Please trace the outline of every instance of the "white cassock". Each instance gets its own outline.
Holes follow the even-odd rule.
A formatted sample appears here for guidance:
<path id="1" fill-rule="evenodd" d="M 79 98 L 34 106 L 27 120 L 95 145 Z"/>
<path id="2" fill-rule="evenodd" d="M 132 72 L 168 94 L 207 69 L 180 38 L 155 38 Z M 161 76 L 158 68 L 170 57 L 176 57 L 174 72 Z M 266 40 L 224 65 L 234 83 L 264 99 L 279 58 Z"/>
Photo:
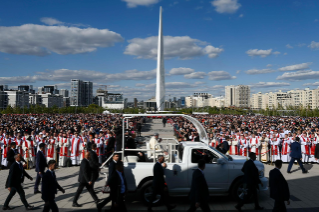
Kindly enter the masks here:
<path id="1" fill-rule="evenodd" d="M 1 163 L 3 166 L 7 166 L 7 153 L 10 149 L 11 140 L 10 138 L 6 139 L 7 138 L 3 138 L 0 142 L 0 147 L 2 151 L 2 159 Z"/>
<path id="2" fill-rule="evenodd" d="M 69 156 L 69 138 L 58 137 L 58 140 L 60 148 L 59 162 L 59 166 L 63 167 L 66 166 L 66 162 L 68 157 L 66 156 Z"/>
<path id="3" fill-rule="evenodd" d="M 47 145 L 47 162 L 49 162 L 51 160 L 56 160 L 56 155 L 57 157 L 56 153 L 57 143 L 55 139 L 49 139 L 49 141 Z"/>
<path id="4" fill-rule="evenodd" d="M 302 134 L 300 137 L 301 150 L 302 154 L 302 162 L 308 162 L 309 156 L 309 143 L 308 138 L 303 136 Z"/>
<path id="5" fill-rule="evenodd" d="M 104 144 L 102 140 L 103 139 L 96 138 L 95 137 L 94 142 L 97 146 L 97 150 L 96 152 L 99 159 L 99 163 L 101 164 L 103 163 L 102 161 L 103 159 L 102 155 L 104 151 Z"/>
<path id="6" fill-rule="evenodd" d="M 269 138 L 267 137 L 266 136 L 263 140 L 262 136 L 259 140 L 260 148 L 260 161 L 266 163 L 269 161 L 269 146 L 268 148 L 269 142 Z"/>
<path id="7" fill-rule="evenodd" d="M 70 145 L 71 155 L 72 165 L 80 165 L 81 161 L 80 160 L 80 146 L 82 143 L 82 139 L 78 137 L 77 138 L 73 137 L 71 140 L 71 147 Z"/>
<path id="8" fill-rule="evenodd" d="M 85 157 L 85 155 L 87 151 L 86 147 L 87 143 L 88 142 L 83 142 L 85 141 L 81 139 L 82 141 L 79 148 L 80 148 L 80 161 L 82 161 Z"/>
<path id="9" fill-rule="evenodd" d="M 314 156 L 316 145 L 318 144 L 317 137 L 316 135 L 313 139 L 312 137 L 311 145 L 310 149 L 309 162 L 317 162 L 315 158 L 315 154 Z"/>
<path id="10" fill-rule="evenodd" d="M 23 142 L 22 148 L 25 153 L 24 159 L 27 160 L 28 158 L 29 164 L 29 168 L 33 168 L 31 167 L 35 166 L 35 156 L 36 156 L 34 148 L 34 144 L 33 140 L 29 141 L 30 140 L 27 140 Z"/>
<path id="11" fill-rule="evenodd" d="M 280 138 L 275 138 L 275 140 L 273 140 L 273 137 L 270 141 L 271 149 L 271 161 L 274 162 L 277 160 L 280 160 L 279 147 L 278 145 L 280 144 Z"/>
<path id="12" fill-rule="evenodd" d="M 216 139 L 214 139 L 216 138 L 212 139 L 211 144 L 212 147 L 216 148 Z"/>
<path id="13" fill-rule="evenodd" d="M 41 151 L 40 150 L 39 144 L 40 145 L 42 143 L 44 143 L 46 146 L 46 142 L 44 138 L 42 138 L 38 137 L 37 144 L 37 152 Z M 44 151 L 46 154 L 46 147 L 44 147 Z"/>
<path id="14" fill-rule="evenodd" d="M 246 139 L 240 139 L 239 142 L 239 154 L 240 156 L 244 156 L 247 157 L 247 153 L 248 143 Z"/>
<path id="15" fill-rule="evenodd" d="M 14 142 L 16 143 L 16 150 L 17 148 L 19 155 L 20 153 L 23 158 L 24 156 L 24 152 L 22 148 L 23 141 L 21 138 L 20 140 L 16 139 Z M 22 146 L 19 146 L 20 145 Z"/>
<path id="16" fill-rule="evenodd" d="M 254 137 L 256 138 L 250 138 L 249 142 L 248 143 L 250 150 L 250 152 L 252 152 L 256 153 L 257 158 L 259 161 L 259 147 L 260 145 L 258 137 Z"/>
<path id="17" fill-rule="evenodd" d="M 229 148 L 230 146 L 229 151 L 229 155 L 238 155 L 238 141 L 239 140 L 235 139 L 231 141 L 229 141 Z"/>
<path id="18" fill-rule="evenodd" d="M 290 148 L 291 140 L 288 138 L 284 138 L 282 144 L 281 160 L 284 162 L 290 162 Z"/>

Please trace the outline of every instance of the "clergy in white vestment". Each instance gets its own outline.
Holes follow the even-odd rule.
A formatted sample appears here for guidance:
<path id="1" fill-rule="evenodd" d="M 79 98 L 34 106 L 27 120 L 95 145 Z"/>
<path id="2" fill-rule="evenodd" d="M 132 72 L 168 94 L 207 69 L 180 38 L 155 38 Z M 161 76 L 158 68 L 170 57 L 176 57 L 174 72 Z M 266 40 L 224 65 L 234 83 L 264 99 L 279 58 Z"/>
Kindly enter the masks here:
<path id="1" fill-rule="evenodd" d="M 242 134 L 238 142 L 239 148 L 239 154 L 240 156 L 244 156 L 248 157 L 247 156 L 248 142 L 246 138 L 245 138 L 243 134 Z"/>
<path id="2" fill-rule="evenodd" d="M 94 142 L 97 146 L 97 150 L 96 153 L 99 159 L 99 163 L 102 164 L 103 162 L 102 163 L 104 151 L 104 143 L 102 139 L 98 137 L 98 134 L 95 134 Z"/>
<path id="3" fill-rule="evenodd" d="M 260 157 L 259 157 L 261 162 L 266 163 L 268 163 L 269 159 L 269 154 L 270 156 L 269 149 L 269 139 L 266 134 L 267 133 L 263 133 L 262 135 L 263 136 L 259 138 L 260 150 Z"/>
<path id="4" fill-rule="evenodd" d="M 58 143 L 52 135 L 51 135 L 48 141 L 47 148 L 47 162 L 49 162 L 51 160 L 56 160 L 57 156 L 57 151 Z"/>
<path id="5" fill-rule="evenodd" d="M 14 142 L 16 143 L 16 149 L 18 150 L 19 154 L 22 154 L 20 155 L 24 156 L 24 152 L 22 148 L 23 140 L 20 134 L 18 134 L 18 135 Z"/>
<path id="6" fill-rule="evenodd" d="M 248 145 L 250 149 L 250 152 L 254 152 L 257 156 L 258 159 L 259 157 L 259 144 L 260 146 L 259 142 L 258 137 L 257 138 L 255 133 L 253 133 L 251 138 L 249 140 Z"/>
<path id="7" fill-rule="evenodd" d="M 71 147 L 70 145 L 71 157 L 72 165 L 80 165 L 81 161 L 80 160 L 80 146 L 82 143 L 82 139 L 79 137 L 77 132 L 75 132 L 74 136 L 71 140 Z"/>
<path id="8" fill-rule="evenodd" d="M 276 137 L 278 136 L 273 136 L 275 137 L 272 137 L 270 141 L 271 149 L 271 161 L 274 162 L 277 160 L 280 160 L 280 154 L 279 150 L 280 138 Z"/>
<path id="9" fill-rule="evenodd" d="M 66 162 L 69 155 L 69 150 L 68 152 L 70 144 L 68 143 L 70 143 L 70 139 L 67 137 L 66 133 L 63 133 L 63 136 L 59 136 L 58 139 L 59 144 L 60 148 L 59 165 L 59 166 L 64 167 L 66 166 Z"/>
<path id="10" fill-rule="evenodd" d="M 288 134 L 285 134 L 282 144 L 281 159 L 284 162 L 290 162 L 290 147 L 291 141 L 288 136 Z"/>
<path id="11" fill-rule="evenodd" d="M 0 146 L 1 150 L 2 148 L 2 159 L 1 163 L 3 166 L 7 166 L 8 161 L 7 160 L 7 152 L 10 150 L 11 146 L 10 148 L 11 142 L 11 138 L 9 138 L 9 134 L 7 134 L 1 139 Z"/>
<path id="12" fill-rule="evenodd" d="M 302 162 L 308 163 L 309 157 L 309 150 L 310 142 L 307 136 L 306 132 L 302 132 L 304 133 L 298 137 L 300 137 L 301 150 L 302 154 Z"/>
<path id="13" fill-rule="evenodd" d="M 315 158 L 315 150 L 316 146 L 318 143 L 316 134 L 313 131 L 309 137 L 311 143 L 310 146 L 309 161 L 310 162 L 312 163 L 317 162 Z"/>
<path id="14" fill-rule="evenodd" d="M 27 141 L 24 141 L 22 145 L 22 149 L 23 149 L 25 153 L 24 158 L 26 160 L 28 160 L 28 165 L 29 167 L 27 168 L 33 168 L 31 167 L 35 166 L 35 156 L 36 156 L 34 148 L 34 143 L 32 139 L 31 140 L 31 136 L 30 136 L 25 140 Z"/>
<path id="15" fill-rule="evenodd" d="M 229 155 L 238 155 L 238 140 L 235 134 L 234 133 L 231 140 L 229 140 Z"/>

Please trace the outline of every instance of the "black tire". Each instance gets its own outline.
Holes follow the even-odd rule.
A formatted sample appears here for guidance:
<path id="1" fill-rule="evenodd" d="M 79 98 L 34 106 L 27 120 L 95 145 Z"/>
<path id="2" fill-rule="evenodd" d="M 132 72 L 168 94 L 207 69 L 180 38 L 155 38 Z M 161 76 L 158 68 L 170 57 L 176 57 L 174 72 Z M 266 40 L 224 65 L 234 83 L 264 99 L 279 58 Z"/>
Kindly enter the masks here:
<path id="1" fill-rule="evenodd" d="M 245 192 L 247 193 L 247 189 L 245 187 L 244 189 L 244 184 L 242 179 L 241 179 L 237 181 L 234 185 L 231 191 L 231 195 L 233 199 L 237 202 L 241 199 L 240 197 L 244 191 Z M 249 197 L 248 199 L 250 202 L 251 198 L 251 197 Z"/>
<path id="2" fill-rule="evenodd" d="M 141 186 L 140 193 L 140 198 L 143 203 L 144 203 L 147 207 L 149 203 L 149 198 L 150 198 L 153 191 L 152 186 L 153 182 L 154 181 L 150 180 L 146 182 Z M 161 195 L 157 194 L 159 195 L 156 195 L 156 200 L 153 201 L 153 206 L 155 206 L 159 205 L 162 201 Z"/>

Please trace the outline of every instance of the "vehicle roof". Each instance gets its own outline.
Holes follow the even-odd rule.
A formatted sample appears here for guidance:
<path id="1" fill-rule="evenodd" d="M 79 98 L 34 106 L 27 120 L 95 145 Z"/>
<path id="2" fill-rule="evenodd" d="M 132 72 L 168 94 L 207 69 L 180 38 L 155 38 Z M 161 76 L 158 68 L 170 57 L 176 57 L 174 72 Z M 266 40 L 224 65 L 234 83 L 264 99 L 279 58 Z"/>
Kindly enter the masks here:
<path id="1" fill-rule="evenodd" d="M 206 147 L 208 146 L 204 143 L 200 142 L 184 141 L 186 142 L 180 142 L 182 143 L 184 147 Z"/>

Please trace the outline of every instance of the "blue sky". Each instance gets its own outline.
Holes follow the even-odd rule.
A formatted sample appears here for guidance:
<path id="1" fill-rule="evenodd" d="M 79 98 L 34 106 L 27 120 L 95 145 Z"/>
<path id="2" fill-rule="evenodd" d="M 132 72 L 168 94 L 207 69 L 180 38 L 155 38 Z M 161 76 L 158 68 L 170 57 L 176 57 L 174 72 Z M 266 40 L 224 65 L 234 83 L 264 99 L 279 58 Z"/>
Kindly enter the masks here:
<path id="1" fill-rule="evenodd" d="M 206 92 L 218 96 L 224 94 L 224 86 L 242 84 L 251 85 L 252 93 L 310 87 L 315 89 L 319 84 L 319 67 L 317 62 L 319 54 L 319 1 L 313 0 L 301 1 L 279 0 L 209 0 L 114 0 L 40 1 L 36 0 L 28 1 L 13 0 L 0 2 L 0 84 L 7 84 L 12 87 L 22 84 L 31 84 L 35 87 L 57 84 L 59 88 L 69 88 L 71 78 L 93 81 L 96 89 L 100 85 L 108 85 L 111 92 L 121 92 L 129 99 L 136 97 L 140 100 L 155 96 L 155 76 L 159 7 L 163 6 L 163 22 L 166 81 L 167 98 L 186 96 L 196 92 Z"/>

